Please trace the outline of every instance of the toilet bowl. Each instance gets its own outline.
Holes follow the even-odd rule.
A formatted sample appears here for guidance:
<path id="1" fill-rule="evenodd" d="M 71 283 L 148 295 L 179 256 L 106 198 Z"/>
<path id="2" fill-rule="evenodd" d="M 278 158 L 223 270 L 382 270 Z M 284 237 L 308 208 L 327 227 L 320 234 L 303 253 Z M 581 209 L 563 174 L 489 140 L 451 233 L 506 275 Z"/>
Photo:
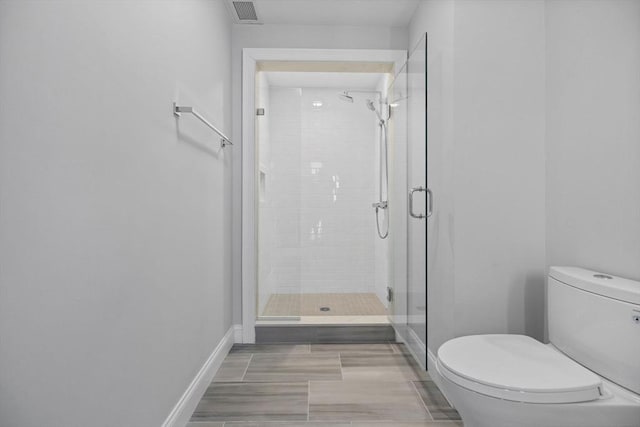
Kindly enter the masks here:
<path id="1" fill-rule="evenodd" d="M 636 313 L 640 314 L 640 283 L 571 267 L 555 267 L 550 270 L 548 294 L 549 329 L 551 344 L 546 345 L 524 335 L 480 335 L 459 337 L 446 342 L 439 348 L 436 364 L 444 394 L 459 412 L 466 427 L 640 427 L 640 325 L 636 321 Z"/>

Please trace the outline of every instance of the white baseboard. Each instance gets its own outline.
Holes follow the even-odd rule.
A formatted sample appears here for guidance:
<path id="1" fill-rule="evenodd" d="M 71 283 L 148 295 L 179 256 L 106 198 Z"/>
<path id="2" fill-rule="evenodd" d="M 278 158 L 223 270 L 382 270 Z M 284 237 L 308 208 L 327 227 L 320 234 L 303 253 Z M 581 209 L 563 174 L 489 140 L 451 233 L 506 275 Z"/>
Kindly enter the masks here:
<path id="1" fill-rule="evenodd" d="M 427 349 L 427 365 L 429 374 L 431 378 L 441 390 L 441 377 L 439 372 L 436 367 L 436 357 L 431 349 Z"/>
<path id="2" fill-rule="evenodd" d="M 407 325 L 401 326 L 397 323 L 393 325 L 395 333 L 396 341 L 404 344 L 420 367 L 425 370 L 428 370 L 428 362 L 426 367 L 425 364 L 425 360 L 427 357 L 426 350 L 427 352 L 426 346 L 421 341 L 415 332 L 411 328 L 406 326 Z"/>
<path id="3" fill-rule="evenodd" d="M 234 330 L 234 343 L 243 343 L 243 329 L 242 325 L 233 325 L 232 327 Z"/>
<path id="4" fill-rule="evenodd" d="M 241 326 L 233 324 L 213 351 L 183 394 L 178 402 L 162 425 L 162 427 L 184 427 L 188 422 L 193 412 L 234 343 L 239 328 L 241 333 Z"/>
<path id="5" fill-rule="evenodd" d="M 433 381 L 437 386 L 443 394 L 451 406 L 455 408 L 448 397 L 446 395 L 443 387 L 442 386 L 442 377 L 436 366 L 437 362 L 436 356 L 434 354 L 431 349 L 427 349 L 427 359 L 428 369 L 429 375 Z"/>
<path id="6" fill-rule="evenodd" d="M 408 346 L 414 357 L 423 369 L 427 370 L 429 368 L 425 365 L 427 356 L 426 346 L 421 340 L 415 332 L 411 328 L 407 328 L 409 336 L 408 340 L 405 344 Z"/>

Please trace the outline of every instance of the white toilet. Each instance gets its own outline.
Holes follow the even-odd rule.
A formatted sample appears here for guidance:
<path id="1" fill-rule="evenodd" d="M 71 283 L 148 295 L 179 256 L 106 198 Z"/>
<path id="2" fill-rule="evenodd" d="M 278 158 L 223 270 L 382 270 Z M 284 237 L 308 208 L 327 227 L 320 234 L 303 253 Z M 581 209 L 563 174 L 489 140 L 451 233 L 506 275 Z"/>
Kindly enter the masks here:
<path id="1" fill-rule="evenodd" d="M 466 427 L 640 427 L 640 283 L 573 267 L 552 267 L 549 274 L 547 300 L 550 345 L 545 345 L 529 337 L 520 335 L 480 335 L 455 338 L 443 344 L 438 350 L 437 369 L 441 377 L 443 392 L 459 412 Z"/>

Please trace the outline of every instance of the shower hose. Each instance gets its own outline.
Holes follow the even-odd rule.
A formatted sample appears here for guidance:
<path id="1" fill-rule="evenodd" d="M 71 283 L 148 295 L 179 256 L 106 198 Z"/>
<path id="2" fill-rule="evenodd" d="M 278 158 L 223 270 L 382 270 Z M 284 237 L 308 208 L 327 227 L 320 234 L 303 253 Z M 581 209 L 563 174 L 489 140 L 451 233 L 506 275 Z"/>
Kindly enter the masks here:
<path id="1" fill-rule="evenodd" d="M 380 142 L 380 169 L 379 192 L 379 202 L 375 204 L 376 224 L 378 236 L 382 239 L 387 239 L 389 232 L 389 218 L 388 213 L 385 214 L 386 230 L 383 234 L 381 231 L 379 214 L 381 210 L 385 212 L 388 208 L 388 201 L 383 199 L 383 181 L 384 181 L 386 193 L 388 194 L 388 161 L 387 132 L 387 125 L 385 121 L 381 119 L 379 123 L 381 129 Z M 383 176 L 383 169 L 384 171 L 384 179 Z"/>

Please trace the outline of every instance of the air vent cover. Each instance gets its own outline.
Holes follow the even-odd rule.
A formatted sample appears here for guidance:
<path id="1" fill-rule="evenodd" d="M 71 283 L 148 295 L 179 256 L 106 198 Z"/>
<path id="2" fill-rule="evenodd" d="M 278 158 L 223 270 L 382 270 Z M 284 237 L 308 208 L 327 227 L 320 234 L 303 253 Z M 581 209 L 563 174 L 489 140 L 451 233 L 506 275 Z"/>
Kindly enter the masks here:
<path id="1" fill-rule="evenodd" d="M 248 20 L 251 21 L 257 21 L 257 16 L 253 2 L 249 1 L 233 1 L 233 5 L 236 12 L 239 20 L 244 21 Z"/>
<path id="2" fill-rule="evenodd" d="M 253 24 L 260 23 L 257 12 L 255 3 L 252 1 L 247 1 L 227 0 L 226 2 L 230 13 L 234 21 L 234 22 L 242 24 Z"/>

